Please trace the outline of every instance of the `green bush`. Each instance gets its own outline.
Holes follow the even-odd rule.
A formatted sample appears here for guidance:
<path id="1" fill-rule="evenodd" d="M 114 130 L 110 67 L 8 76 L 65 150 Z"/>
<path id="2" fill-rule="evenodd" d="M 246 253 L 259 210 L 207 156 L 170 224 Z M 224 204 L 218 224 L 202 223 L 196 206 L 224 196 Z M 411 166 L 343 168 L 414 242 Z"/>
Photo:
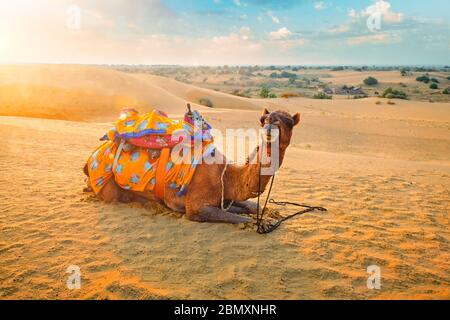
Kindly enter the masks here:
<path id="1" fill-rule="evenodd" d="M 278 96 L 274 93 L 270 92 L 270 89 L 268 87 L 264 87 L 262 88 L 261 89 L 260 94 L 259 94 L 261 98 L 275 98 Z"/>
<path id="2" fill-rule="evenodd" d="M 430 86 L 430 89 L 435 89 L 433 90 L 438 89 L 438 85 L 436 83 L 432 83 Z"/>
<path id="3" fill-rule="evenodd" d="M 431 78 L 431 81 L 434 83 L 440 83 L 438 79 L 434 78 Z"/>
<path id="4" fill-rule="evenodd" d="M 448 75 L 447 80 L 450 80 L 450 76 L 449 77 Z"/>
<path id="5" fill-rule="evenodd" d="M 261 98 L 268 98 L 270 93 L 270 92 L 269 88 L 266 87 L 262 87 L 264 88 L 261 88 L 260 94 L 259 94 Z"/>
<path id="6" fill-rule="evenodd" d="M 283 71 L 280 76 L 282 78 L 286 78 L 290 79 L 294 78 L 292 79 L 297 79 L 297 75 L 296 74 L 284 71 Z"/>
<path id="7" fill-rule="evenodd" d="M 199 104 L 204 105 L 202 106 L 206 106 L 210 108 L 214 108 L 212 107 L 214 106 L 212 101 L 208 98 L 202 98 L 199 100 Z"/>
<path id="8" fill-rule="evenodd" d="M 416 81 L 427 83 L 431 82 L 430 81 L 430 78 L 428 76 L 424 75 L 422 76 L 418 77 L 417 76 Z"/>
<path id="9" fill-rule="evenodd" d="M 325 94 L 327 93 L 321 92 L 316 93 L 313 97 L 315 99 L 332 99 L 332 96 Z"/>
<path id="10" fill-rule="evenodd" d="M 375 78 L 370 76 L 363 81 L 366 85 L 370 86 L 378 84 L 378 80 Z"/>
<path id="11" fill-rule="evenodd" d="M 279 78 L 280 77 L 278 73 L 276 72 L 274 72 L 270 74 L 270 78 Z"/>
<path id="12" fill-rule="evenodd" d="M 392 99 L 407 99 L 407 96 L 405 92 L 391 88 L 392 87 L 390 87 L 386 89 L 383 94 L 382 97 Z"/>
<path id="13" fill-rule="evenodd" d="M 447 88 L 443 90 L 443 94 L 450 94 L 450 88 Z"/>

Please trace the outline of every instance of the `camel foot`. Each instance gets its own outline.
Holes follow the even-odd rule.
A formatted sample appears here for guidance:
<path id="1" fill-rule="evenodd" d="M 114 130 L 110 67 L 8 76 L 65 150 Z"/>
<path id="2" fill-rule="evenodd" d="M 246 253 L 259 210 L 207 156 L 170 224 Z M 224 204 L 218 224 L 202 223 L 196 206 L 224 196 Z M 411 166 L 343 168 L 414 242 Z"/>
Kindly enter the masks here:
<path id="1" fill-rule="evenodd" d="M 223 211 L 217 207 L 206 207 L 201 209 L 199 213 L 192 215 L 186 216 L 191 220 L 202 222 L 217 222 L 237 224 L 242 223 L 247 223 L 252 221 L 252 219 L 247 217 L 243 217 L 230 212 Z"/>
<path id="2" fill-rule="evenodd" d="M 232 213 L 241 214 L 248 214 L 249 212 L 250 211 L 246 208 L 237 206 L 234 206 L 234 205 L 230 207 L 227 211 Z"/>
<path id="3" fill-rule="evenodd" d="M 257 214 L 257 203 L 252 201 L 247 200 L 245 201 L 237 201 L 233 203 L 233 207 L 234 206 L 246 209 L 247 211 L 247 213 L 253 214 Z M 261 211 L 261 206 L 260 208 L 260 213 Z"/>

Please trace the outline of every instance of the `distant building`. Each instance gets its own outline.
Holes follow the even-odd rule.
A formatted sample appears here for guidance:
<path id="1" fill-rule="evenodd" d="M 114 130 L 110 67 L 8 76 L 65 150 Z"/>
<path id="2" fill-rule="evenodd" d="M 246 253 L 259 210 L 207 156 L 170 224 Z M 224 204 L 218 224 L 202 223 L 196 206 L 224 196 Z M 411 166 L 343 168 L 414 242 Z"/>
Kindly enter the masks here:
<path id="1" fill-rule="evenodd" d="M 350 86 L 352 87 L 343 86 L 343 87 L 335 89 L 335 94 L 342 95 L 363 95 L 365 94 L 361 87 L 356 87 Z"/>
<path id="2" fill-rule="evenodd" d="M 322 91 L 326 94 L 330 95 L 334 93 L 333 90 L 333 89 L 326 87 L 328 88 L 324 88 Z"/>

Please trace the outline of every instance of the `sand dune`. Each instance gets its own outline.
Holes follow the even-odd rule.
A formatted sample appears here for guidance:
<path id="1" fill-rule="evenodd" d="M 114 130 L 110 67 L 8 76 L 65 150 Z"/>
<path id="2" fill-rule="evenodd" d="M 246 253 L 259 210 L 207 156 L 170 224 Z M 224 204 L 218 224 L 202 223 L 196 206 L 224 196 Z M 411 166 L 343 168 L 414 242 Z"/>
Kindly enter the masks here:
<path id="1" fill-rule="evenodd" d="M 396 105 L 376 104 L 376 99 L 318 101 L 300 98 L 290 99 L 252 100 L 252 104 L 302 113 L 301 126 L 296 129 L 284 163 L 276 179 L 273 198 L 325 206 L 329 212 L 309 214 L 287 222 L 271 235 L 259 236 L 252 227 L 194 223 L 158 205 L 106 204 L 85 192 L 82 166 L 122 104 L 115 96 L 142 101 L 141 110 L 150 109 L 150 103 L 174 102 L 166 109 L 175 114 L 182 114 L 185 101 L 194 100 L 205 91 L 157 77 L 125 74 L 100 68 L 64 66 L 64 74 L 60 74 L 56 66 L 37 67 L 16 79 L 12 78 L 16 67 L 1 66 L 0 85 L 6 96 L 20 97 L 20 104 L 12 98 L 1 95 L 0 113 L 53 119 L 38 119 L 4 116 L 0 117 L 0 203 L 0 299 L 18 298 L 165 299 L 169 298 L 252 299 L 313 299 L 450 298 L 450 220 L 448 215 L 450 199 L 450 104 L 396 101 Z M 202 111 L 215 128 L 222 129 L 233 127 L 258 128 L 259 111 L 206 108 Z M 366 285 L 368 265 L 379 265 L 382 275 L 381 290 L 369 290 Z M 81 269 L 81 290 L 68 290 L 66 268 L 77 264 Z M 230 107 L 239 105 L 233 96 L 219 94 Z M 293 210 L 283 209 L 278 213 L 285 216 Z M 86 77 L 93 80 L 85 84 Z"/>
<path id="2" fill-rule="evenodd" d="M 220 107 L 246 109 L 253 109 L 260 108 L 251 100 L 233 96 L 210 90 L 197 88 L 168 79 L 160 77 L 147 75 L 134 75 L 99 67 L 71 65 L 1 65 L 0 70 L 0 115 L 39 117 L 68 120 L 81 120 L 88 121 L 113 120 L 124 106 L 135 107 L 143 111 L 147 111 L 153 108 L 158 108 L 172 114 L 183 114 L 188 101 L 201 110 L 206 108 L 198 104 L 200 98 L 210 98 L 214 103 L 214 107 Z"/>

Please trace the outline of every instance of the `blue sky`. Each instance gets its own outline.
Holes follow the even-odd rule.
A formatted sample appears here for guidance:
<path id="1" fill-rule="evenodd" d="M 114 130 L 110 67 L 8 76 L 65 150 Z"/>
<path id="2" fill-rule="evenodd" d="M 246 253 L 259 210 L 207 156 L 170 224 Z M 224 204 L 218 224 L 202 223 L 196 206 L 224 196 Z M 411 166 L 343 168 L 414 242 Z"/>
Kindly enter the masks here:
<path id="1" fill-rule="evenodd" d="M 450 2 L 446 0 L 358 0 L 277 0 L 92 0 L 17 0 L 13 3 L 5 0 L 0 0 L 0 62 L 50 62 L 75 63 L 219 65 L 226 64 L 399 64 L 450 64 Z"/>

